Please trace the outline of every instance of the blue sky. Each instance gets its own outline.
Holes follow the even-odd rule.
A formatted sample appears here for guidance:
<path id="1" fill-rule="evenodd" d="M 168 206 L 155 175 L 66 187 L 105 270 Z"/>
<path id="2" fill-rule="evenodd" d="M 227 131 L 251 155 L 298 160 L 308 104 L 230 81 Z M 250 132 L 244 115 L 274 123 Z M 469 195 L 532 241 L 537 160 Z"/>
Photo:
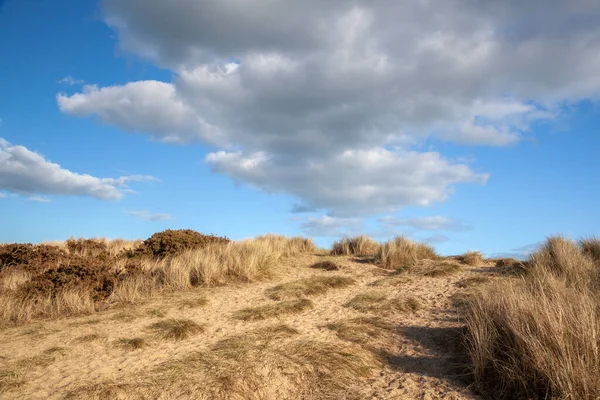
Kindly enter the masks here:
<path id="1" fill-rule="evenodd" d="M 599 158 L 600 24 L 600 6 L 579 6 L 560 1 L 540 19 L 543 1 L 532 1 L 529 9 L 509 0 L 498 9 L 462 1 L 425 5 L 397 5 L 390 9 L 378 2 L 332 2 L 325 9 L 320 2 L 267 2 L 144 1 L 7 0 L 0 3 L 0 179 L 0 242 L 35 242 L 79 237 L 144 238 L 165 228 L 189 228 L 239 239 L 266 233 L 312 236 L 323 247 L 344 234 L 365 233 L 382 240 L 399 233 L 430 242 L 444 255 L 475 249 L 491 254 L 508 253 L 521 254 L 548 235 L 560 233 L 577 238 L 598 234 Z"/>

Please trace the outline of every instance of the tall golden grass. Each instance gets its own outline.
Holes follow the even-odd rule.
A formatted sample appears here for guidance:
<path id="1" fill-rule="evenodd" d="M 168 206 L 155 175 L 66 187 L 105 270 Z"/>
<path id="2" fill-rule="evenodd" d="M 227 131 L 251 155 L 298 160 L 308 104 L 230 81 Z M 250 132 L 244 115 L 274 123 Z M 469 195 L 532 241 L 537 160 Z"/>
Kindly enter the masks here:
<path id="1" fill-rule="evenodd" d="M 598 289 L 600 266 L 589 254 L 589 242 L 582 241 L 579 246 L 572 240 L 558 236 L 549 238 L 540 250 L 531 255 L 524 276 L 492 286 L 470 302 L 466 316 L 467 330 L 467 342 L 473 366 L 474 376 L 480 390 L 494 398 L 569 399 L 600 399 L 600 293 Z"/>
<path id="2" fill-rule="evenodd" d="M 68 315 L 92 313 L 98 309 L 121 304 L 135 303 L 169 290 L 185 290 L 193 287 L 225 284 L 232 281 L 247 282 L 268 278 L 276 271 L 277 264 L 282 258 L 317 250 L 311 240 L 299 237 L 289 238 L 273 235 L 265 235 L 252 240 L 222 244 L 214 244 L 202 249 L 186 251 L 180 254 L 162 259 L 145 259 L 141 261 L 141 272 L 116 282 L 113 292 L 107 300 L 101 303 L 92 301 L 92 291 L 80 290 L 69 290 L 54 296 L 43 297 L 35 294 L 23 296 L 18 290 L 22 283 L 27 282 L 28 276 L 24 273 L 0 273 L 0 324 L 24 323 L 36 318 L 54 318 Z M 115 252 L 136 246 L 136 242 L 116 241 L 109 241 Z M 117 271 L 123 268 L 127 260 L 117 260 L 112 268 Z"/>
<path id="3" fill-rule="evenodd" d="M 383 268 L 390 269 L 398 269 L 417 265 L 419 261 L 429 259 L 434 260 L 439 258 L 434 248 L 429 245 L 415 242 L 406 238 L 399 236 L 381 245 L 374 258 L 381 264 Z"/>
<path id="4" fill-rule="evenodd" d="M 351 255 L 374 256 L 379 251 L 380 245 L 368 236 L 362 235 L 350 238 L 344 237 L 340 241 L 334 242 L 331 252 L 332 255 Z"/>

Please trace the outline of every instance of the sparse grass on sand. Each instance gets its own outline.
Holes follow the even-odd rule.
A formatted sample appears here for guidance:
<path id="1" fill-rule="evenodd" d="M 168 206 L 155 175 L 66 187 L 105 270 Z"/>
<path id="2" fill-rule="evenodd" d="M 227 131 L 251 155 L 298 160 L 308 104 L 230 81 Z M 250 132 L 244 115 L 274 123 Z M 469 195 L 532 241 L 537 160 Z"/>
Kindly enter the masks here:
<path id="1" fill-rule="evenodd" d="M 149 328 L 151 329 L 160 337 L 164 339 L 183 340 L 187 338 L 204 332 L 204 327 L 193 321 L 188 319 L 176 319 L 173 318 L 161 321 L 152 324 Z"/>
<path id="2" fill-rule="evenodd" d="M 365 345 L 369 347 L 375 344 L 384 343 L 388 344 L 389 342 L 397 340 L 397 330 L 393 325 L 379 317 L 361 317 L 353 319 L 333 322 L 326 325 L 327 328 L 335 332 L 340 339 Z"/>
<path id="3" fill-rule="evenodd" d="M 415 265 L 420 261 L 426 259 L 435 260 L 440 259 L 432 246 L 425 244 L 412 241 L 403 237 L 397 237 L 381 245 L 375 256 L 375 260 L 385 269 L 395 270 L 406 267 L 411 267 Z"/>
<path id="4" fill-rule="evenodd" d="M 380 250 L 380 244 L 376 242 L 367 236 L 363 235 L 350 238 L 345 237 L 334 243 L 330 254 L 339 256 L 342 255 L 373 256 Z"/>
<path id="5" fill-rule="evenodd" d="M 234 314 L 234 318 L 246 321 L 260 320 L 284 315 L 300 313 L 313 307 L 313 303 L 307 299 L 299 299 L 297 300 L 283 301 L 271 304 L 261 306 L 244 308 L 238 311 Z"/>
<path id="6" fill-rule="evenodd" d="M 462 266 L 458 262 L 447 260 L 432 260 L 426 259 L 420 261 L 411 267 L 410 270 L 411 274 L 420 275 L 428 277 L 443 277 L 455 274 L 462 270 Z"/>
<path id="7" fill-rule="evenodd" d="M 467 288 L 475 286 L 479 286 L 490 282 L 491 281 L 489 277 L 483 276 L 473 276 L 475 277 L 471 277 L 465 278 L 457 282 L 457 286 L 461 288 Z"/>
<path id="8" fill-rule="evenodd" d="M 125 349 L 132 350 L 141 349 L 147 346 L 147 342 L 144 338 L 140 337 L 136 337 L 134 338 L 123 338 L 119 339 L 116 343 L 119 347 L 121 347 Z"/>
<path id="9" fill-rule="evenodd" d="M 184 299 L 178 302 L 179 309 L 180 308 L 196 308 L 201 307 L 207 304 L 208 300 L 204 297 L 197 297 L 199 298 Z"/>
<path id="10" fill-rule="evenodd" d="M 344 306 L 362 312 L 373 312 L 385 314 L 389 313 L 410 311 L 414 312 L 418 310 L 422 307 L 419 301 L 413 297 L 394 297 L 388 300 L 388 296 L 384 293 L 380 292 L 365 292 L 357 295 L 344 304 Z"/>
<path id="11" fill-rule="evenodd" d="M 468 302 L 467 323 L 467 341 L 473 366 L 473 373 L 479 389 L 495 398 L 568 399 L 600 399 L 600 303 L 598 265 L 595 265 L 589 251 L 570 240 L 560 236 L 549 238 L 541 248 L 530 256 L 523 278 L 500 282 L 489 287 L 473 300 Z"/>
<path id="12" fill-rule="evenodd" d="M 114 382 L 109 381 L 80 387 L 72 390 L 66 398 L 104 399 L 109 398 L 196 398 L 225 399 L 326 399 L 359 398 L 357 390 L 360 379 L 368 377 L 381 365 L 378 359 L 368 351 L 350 343 L 321 341 L 306 339 L 293 339 L 294 334 L 285 329 L 274 329 L 282 340 L 259 341 L 247 340 L 242 336 L 226 339 L 211 350 L 193 352 L 180 359 L 167 361 L 152 370 L 138 375 L 127 381 Z M 260 337 L 255 333 L 249 333 L 252 338 Z"/>
<path id="13" fill-rule="evenodd" d="M 274 300 L 292 299 L 323 294 L 332 289 L 346 287 L 355 284 L 355 280 L 344 276 L 334 275 L 336 276 L 316 276 L 282 284 L 273 287 L 266 290 L 265 293 L 268 297 Z"/>

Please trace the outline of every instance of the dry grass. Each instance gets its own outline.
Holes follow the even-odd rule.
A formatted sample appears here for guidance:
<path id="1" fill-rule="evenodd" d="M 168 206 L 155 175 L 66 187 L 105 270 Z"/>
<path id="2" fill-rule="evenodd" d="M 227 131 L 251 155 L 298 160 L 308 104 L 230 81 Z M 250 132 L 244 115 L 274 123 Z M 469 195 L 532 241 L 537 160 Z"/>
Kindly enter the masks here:
<path id="1" fill-rule="evenodd" d="M 482 265 L 484 261 L 483 258 L 483 253 L 479 251 L 469 251 L 464 254 L 458 257 L 461 262 L 468 265 L 473 266 L 477 266 Z"/>
<path id="2" fill-rule="evenodd" d="M 393 270 L 415 266 L 419 261 L 427 259 L 435 260 L 439 258 L 433 247 L 429 245 L 415 242 L 403 237 L 398 237 L 389 241 L 381 246 L 375 257 L 376 261 L 380 263 L 383 268 Z"/>
<path id="3" fill-rule="evenodd" d="M 307 299 L 297 299 L 299 300 L 284 301 L 272 304 L 261 306 L 245 308 L 238 311 L 234 314 L 234 318 L 246 321 L 261 320 L 284 315 L 300 313 L 313 307 L 313 303 Z"/>
<path id="4" fill-rule="evenodd" d="M 242 335 L 237 335 L 228 337 L 219 341 L 212 346 L 211 350 L 218 352 L 224 357 L 229 358 L 236 358 L 244 355 L 249 351 L 267 347 L 272 341 L 285 339 L 299 334 L 298 330 L 285 324 L 281 323 L 249 331 Z"/>
<path id="5" fill-rule="evenodd" d="M 590 257 L 600 268 L 600 239 L 596 237 L 590 237 L 592 238 L 582 239 L 579 243 L 583 253 Z"/>
<path id="6" fill-rule="evenodd" d="M 342 238 L 341 240 L 334 243 L 331 252 L 332 255 L 344 255 L 373 256 L 379 251 L 380 244 L 376 242 L 367 236 L 362 235 L 357 237 L 347 238 Z"/>
<path id="7" fill-rule="evenodd" d="M 200 297 L 196 298 L 190 299 L 185 299 L 180 301 L 177 303 L 180 309 L 181 308 L 196 308 L 204 306 L 208 303 L 208 300 L 204 297 Z"/>
<path id="8" fill-rule="evenodd" d="M 315 263 L 310 266 L 310 268 L 317 269 L 321 269 L 327 271 L 336 271 L 342 269 L 339 265 L 334 262 L 327 260 L 328 261 L 323 261 Z"/>
<path id="9" fill-rule="evenodd" d="M 91 314 L 100 309 L 128 304 L 139 304 L 166 291 L 183 290 L 198 286 L 205 286 L 225 284 L 231 282 L 250 282 L 266 278 L 272 275 L 282 257 L 292 256 L 304 252 L 314 252 L 316 248 L 310 239 L 297 237 L 291 238 L 266 234 L 253 240 L 223 244 L 212 244 L 203 249 L 186 251 L 180 254 L 162 259 L 135 258 L 136 268 L 134 273 L 124 275 L 124 279 L 113 279 L 112 283 L 114 287 L 107 300 L 95 298 L 92 289 L 85 287 L 71 289 L 49 295 L 35 293 L 23 294 L 17 290 L 30 280 L 29 274 L 18 270 L 0 272 L 0 326 L 23 324 L 35 319 L 43 318 L 52 319 L 67 316 Z M 74 239 L 57 245 L 70 253 L 86 257 L 117 255 L 122 251 L 136 249 L 142 243 L 119 240 L 89 239 Z M 128 258 L 116 258 L 111 261 L 111 273 L 118 274 L 127 271 Z"/>
<path id="10" fill-rule="evenodd" d="M 38 318 L 57 318 L 65 316 L 85 315 L 94 313 L 96 310 L 95 305 L 90 292 L 82 289 L 75 289 L 62 291 L 55 296 L 48 295 L 46 296 L 17 296 L 10 292 L 0 293 L 0 326 L 5 325 L 22 324 Z"/>
<path id="11" fill-rule="evenodd" d="M 126 349 L 131 350 L 135 350 L 144 348 L 148 345 L 145 339 L 140 337 L 136 337 L 134 338 L 122 338 L 118 340 L 116 344 L 120 347 Z"/>
<path id="12" fill-rule="evenodd" d="M 0 394 L 9 390 L 17 388 L 21 386 L 26 383 L 26 381 L 21 371 L 5 369 L 1 368 L 0 371 Z"/>
<path id="13" fill-rule="evenodd" d="M 339 321 L 325 325 L 327 328 L 335 332 L 340 339 L 356 343 L 370 347 L 376 344 L 382 345 L 382 343 L 389 344 L 397 339 L 397 329 L 391 324 L 379 317 L 361 317 L 343 321 Z"/>
<path id="14" fill-rule="evenodd" d="M 420 309 L 421 305 L 419 301 L 412 297 L 405 298 L 401 297 L 396 297 L 389 299 L 385 293 L 379 292 L 368 292 L 357 295 L 347 302 L 343 306 L 362 312 L 373 312 L 385 314 L 396 312 L 416 311 Z"/>
<path id="15" fill-rule="evenodd" d="M 457 286 L 461 288 L 468 288 L 476 286 L 479 286 L 490 282 L 490 278 L 483 276 L 473 276 L 475 277 L 471 277 L 465 278 L 457 282 Z"/>
<path id="16" fill-rule="evenodd" d="M 573 241 L 562 237 L 552 237 L 547 240 L 540 250 L 531 255 L 527 272 L 522 279 L 514 279 L 491 286 L 468 303 L 467 323 L 468 331 L 467 339 L 475 378 L 479 388 L 485 393 L 493 393 L 494 398 L 571 399 L 600 399 L 600 296 L 598 290 L 598 276 L 591 260 Z"/>
<path id="17" fill-rule="evenodd" d="M 106 340 L 106 336 L 105 336 L 95 333 L 92 334 L 89 334 L 80 336 L 74 339 L 75 344 L 76 343 L 89 343 L 97 341 Z"/>
<path id="18" fill-rule="evenodd" d="M 32 275 L 26 271 L 24 271 L 19 269 L 15 270 L 9 269 L 5 269 L 0 272 L 0 292 L 10 292 L 17 291 L 18 287 L 30 281 Z"/>
<path id="19" fill-rule="evenodd" d="M 189 319 L 177 319 L 173 318 L 153 323 L 149 328 L 153 330 L 158 336 L 164 339 L 183 340 L 187 338 L 204 332 L 204 327 Z"/>
<path id="20" fill-rule="evenodd" d="M 429 277 L 443 277 L 455 274 L 462 270 L 462 266 L 457 262 L 446 260 L 438 260 L 422 260 L 414 265 L 410 269 L 411 274 L 419 275 Z"/>
<path id="21" fill-rule="evenodd" d="M 66 398 L 107 399 L 187 398 L 210 399 L 259 399 L 263 400 L 278 399 L 359 399 L 356 390 L 362 379 L 370 376 L 381 364 L 371 353 L 353 344 L 310 340 L 292 340 L 293 333 L 286 329 L 274 328 L 281 340 L 260 340 L 260 334 L 253 332 L 248 333 L 251 338 L 258 338 L 256 342 L 240 337 L 228 338 L 210 350 L 191 353 L 180 359 L 167 361 L 153 370 L 141 373 L 128 380 L 110 381 L 80 387 L 71 391 Z"/>
<path id="22" fill-rule="evenodd" d="M 343 288 L 355 284 L 355 280 L 342 276 L 315 276 L 313 277 L 307 278 L 282 284 L 270 288 L 265 291 L 266 296 L 274 300 L 292 299 L 323 294 L 331 289 L 338 288 Z"/>

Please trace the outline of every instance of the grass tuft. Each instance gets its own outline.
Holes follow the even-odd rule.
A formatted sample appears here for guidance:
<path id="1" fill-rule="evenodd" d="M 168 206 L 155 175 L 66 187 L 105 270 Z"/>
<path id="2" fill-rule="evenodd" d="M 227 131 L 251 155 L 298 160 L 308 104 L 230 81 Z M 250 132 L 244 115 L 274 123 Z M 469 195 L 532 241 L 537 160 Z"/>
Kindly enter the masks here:
<path id="1" fill-rule="evenodd" d="M 310 296 L 323 294 L 331 289 L 347 287 L 356 283 L 353 279 L 339 275 L 337 276 L 316 276 L 282 284 L 273 287 L 266 290 L 265 294 L 271 299 L 276 300 L 299 298 Z"/>
<path id="2" fill-rule="evenodd" d="M 234 318 L 246 321 L 261 320 L 278 316 L 299 313 L 313 307 L 313 303 L 307 299 L 297 299 L 299 300 L 284 301 L 272 304 L 261 306 L 245 308 L 238 311 L 234 314 Z"/>
<path id="3" fill-rule="evenodd" d="M 332 255 L 340 256 L 341 255 L 374 256 L 379 250 L 380 244 L 376 242 L 367 236 L 364 235 L 350 238 L 345 237 L 334 243 L 331 252 Z"/>
<path id="4" fill-rule="evenodd" d="M 318 262 L 311 265 L 310 268 L 316 269 L 320 269 L 328 271 L 336 271 L 341 269 L 339 265 L 331 261 L 321 261 L 323 262 Z"/>
<path id="5" fill-rule="evenodd" d="M 429 245 L 415 242 L 400 236 L 382 245 L 375 256 L 375 260 L 380 263 L 383 268 L 393 270 L 415 266 L 419 261 L 427 259 L 435 260 L 439 258 L 433 247 Z"/>
<path id="6" fill-rule="evenodd" d="M 147 343 L 145 339 L 140 337 L 136 337 L 134 338 L 122 338 L 117 341 L 117 343 L 120 347 L 131 350 L 141 349 L 146 347 Z"/>
<path id="7" fill-rule="evenodd" d="M 473 375 L 479 390 L 496 398 L 567 399 L 600 399 L 600 295 L 598 290 L 600 278 L 587 251 L 569 239 L 558 236 L 549 238 L 540 249 L 531 255 L 522 278 L 503 281 L 489 287 L 466 302 L 467 343 L 473 367 Z"/>
<path id="8" fill-rule="evenodd" d="M 154 323 L 150 327 L 156 334 L 164 339 L 183 340 L 187 338 L 204 332 L 204 327 L 189 319 L 175 319 L 173 318 Z"/>

